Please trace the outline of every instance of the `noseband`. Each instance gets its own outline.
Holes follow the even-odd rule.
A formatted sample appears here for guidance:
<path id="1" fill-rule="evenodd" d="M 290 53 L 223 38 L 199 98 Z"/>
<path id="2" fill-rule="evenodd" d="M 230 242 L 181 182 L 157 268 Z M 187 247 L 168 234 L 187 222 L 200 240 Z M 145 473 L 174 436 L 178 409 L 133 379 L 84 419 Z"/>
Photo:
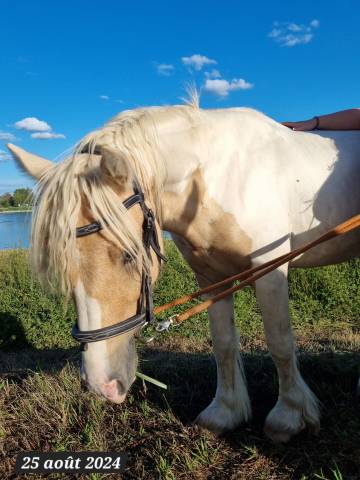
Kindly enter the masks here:
<path id="1" fill-rule="evenodd" d="M 150 274 L 142 272 L 140 297 L 139 299 L 137 312 L 134 316 L 110 326 L 94 330 L 84 331 L 80 331 L 77 325 L 73 325 L 72 334 L 73 338 L 81 343 L 82 350 L 86 350 L 88 343 L 101 341 L 121 335 L 130 331 L 136 328 L 142 327 L 154 321 L 153 310 L 152 282 Z M 144 218 L 143 225 L 143 244 L 150 259 L 150 248 L 154 251 L 158 258 L 159 262 L 167 260 L 161 252 L 157 234 L 154 214 L 150 208 L 146 205 L 143 193 L 137 182 L 134 182 L 133 188 L 135 193 L 125 200 L 123 204 L 127 210 L 139 203 L 142 210 Z M 76 237 L 83 237 L 101 231 L 103 227 L 100 222 L 96 222 L 76 228 Z"/>

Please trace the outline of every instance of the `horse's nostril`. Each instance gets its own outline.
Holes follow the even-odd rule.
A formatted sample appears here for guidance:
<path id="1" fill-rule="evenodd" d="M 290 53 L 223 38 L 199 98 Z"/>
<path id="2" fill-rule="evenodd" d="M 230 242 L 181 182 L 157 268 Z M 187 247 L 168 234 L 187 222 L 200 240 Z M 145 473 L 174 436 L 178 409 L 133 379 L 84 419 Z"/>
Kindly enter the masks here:
<path id="1" fill-rule="evenodd" d="M 116 379 L 110 381 L 102 384 L 99 389 L 100 393 L 107 399 L 115 403 L 121 403 L 125 400 L 126 394 L 126 390 L 121 382 Z"/>
<path id="2" fill-rule="evenodd" d="M 119 380 L 116 380 L 117 384 L 117 387 L 119 395 L 124 395 L 126 394 L 126 390 L 123 385 Z"/>

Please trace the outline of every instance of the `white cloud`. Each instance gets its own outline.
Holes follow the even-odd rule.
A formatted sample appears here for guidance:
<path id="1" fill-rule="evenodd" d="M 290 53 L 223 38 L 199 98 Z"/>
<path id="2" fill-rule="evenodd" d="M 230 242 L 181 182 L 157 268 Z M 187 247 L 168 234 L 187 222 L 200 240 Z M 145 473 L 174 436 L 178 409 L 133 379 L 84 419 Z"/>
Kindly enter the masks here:
<path id="1" fill-rule="evenodd" d="M 217 95 L 221 97 L 225 97 L 228 96 L 229 92 L 239 90 L 247 90 L 253 88 L 255 85 L 248 82 L 241 78 L 239 79 L 234 78 L 230 81 L 223 79 L 211 79 L 207 78 L 204 85 L 204 90 Z"/>
<path id="2" fill-rule="evenodd" d="M 11 157 L 7 152 L 0 150 L 0 161 L 5 161 L 11 159 Z"/>
<path id="3" fill-rule="evenodd" d="M 208 71 L 204 72 L 206 78 L 221 78 L 222 75 L 221 74 L 218 69 L 213 69 L 209 72 Z"/>
<path id="4" fill-rule="evenodd" d="M 158 74 L 165 76 L 169 76 L 173 74 L 175 69 L 174 65 L 162 63 L 163 64 L 157 64 L 156 67 Z"/>
<path id="5" fill-rule="evenodd" d="M 107 95 L 101 95 L 98 97 L 102 100 L 108 100 L 111 98 Z"/>
<path id="6" fill-rule="evenodd" d="M 299 35 L 288 34 L 282 38 L 282 44 L 283 46 L 292 47 L 299 44 L 305 44 L 309 43 L 312 39 L 314 34 L 308 33 L 307 34 Z"/>
<path id="7" fill-rule="evenodd" d="M 320 25 L 320 24 L 319 20 L 315 19 L 310 22 L 310 26 L 314 28 L 318 28 Z"/>
<path id="8" fill-rule="evenodd" d="M 287 29 L 292 32 L 301 32 L 303 29 L 304 28 L 300 25 L 294 23 L 290 23 L 287 25 Z"/>
<path id="9" fill-rule="evenodd" d="M 36 132 L 31 134 L 31 138 L 38 139 L 51 139 L 62 138 L 62 139 L 66 138 L 64 134 L 60 134 L 53 132 Z"/>
<path id="10" fill-rule="evenodd" d="M 28 131 L 40 131 L 42 132 L 51 131 L 51 127 L 47 122 L 43 121 L 40 120 L 35 117 L 28 117 L 15 123 L 15 128 L 20 129 Z"/>
<path id="11" fill-rule="evenodd" d="M 193 54 L 192 56 L 188 57 L 182 57 L 182 63 L 187 66 L 196 70 L 199 71 L 205 66 L 203 65 L 217 64 L 217 61 L 209 58 L 205 56 L 198 54 Z"/>
<path id="12" fill-rule="evenodd" d="M 65 138 L 65 135 L 63 134 L 56 133 L 52 131 L 52 127 L 46 122 L 40 120 L 35 117 L 28 117 L 16 122 L 14 126 L 18 129 L 25 130 L 29 132 L 35 132 L 31 134 L 31 138 L 38 139 L 46 139 Z"/>
<path id="13" fill-rule="evenodd" d="M 283 31 L 277 28 L 273 28 L 273 29 L 268 35 L 268 37 L 272 38 L 276 38 L 280 36 L 282 32 Z"/>
<path id="14" fill-rule="evenodd" d="M 314 37 L 314 30 L 318 28 L 320 24 L 319 20 L 314 19 L 307 25 L 301 24 L 297 24 L 293 22 L 274 22 L 273 28 L 268 35 L 268 37 L 273 39 L 274 41 L 282 46 L 291 47 L 301 44 L 309 44 Z"/>
<path id="15" fill-rule="evenodd" d="M 15 141 L 16 139 L 15 135 L 11 134 L 13 133 L 5 132 L 1 132 L 0 130 L 0 140 L 3 141 Z"/>

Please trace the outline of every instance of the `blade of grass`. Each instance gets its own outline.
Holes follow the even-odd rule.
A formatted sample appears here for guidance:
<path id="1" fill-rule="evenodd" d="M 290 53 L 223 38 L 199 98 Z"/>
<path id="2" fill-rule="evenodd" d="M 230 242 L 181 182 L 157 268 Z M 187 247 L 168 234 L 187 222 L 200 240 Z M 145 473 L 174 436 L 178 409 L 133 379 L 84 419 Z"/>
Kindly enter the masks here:
<path id="1" fill-rule="evenodd" d="M 161 382 L 146 375 L 142 373 L 137 371 L 136 373 L 136 377 L 153 384 L 157 386 L 166 390 L 167 390 L 167 385 Z"/>

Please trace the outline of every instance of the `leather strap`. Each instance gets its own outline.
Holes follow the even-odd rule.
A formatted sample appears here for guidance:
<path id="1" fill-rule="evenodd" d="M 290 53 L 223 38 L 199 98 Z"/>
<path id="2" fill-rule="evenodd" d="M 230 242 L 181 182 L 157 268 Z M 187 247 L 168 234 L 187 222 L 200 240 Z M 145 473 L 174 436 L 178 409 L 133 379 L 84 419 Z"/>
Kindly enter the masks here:
<path id="1" fill-rule="evenodd" d="M 99 231 L 103 228 L 101 224 L 97 222 L 93 222 L 95 223 L 88 224 L 84 226 L 76 228 L 76 237 L 83 237 Z"/>
<path id="2" fill-rule="evenodd" d="M 105 327 L 95 330 L 84 331 L 80 330 L 77 325 L 74 325 L 72 329 L 72 337 L 81 343 L 90 343 L 104 340 L 120 335 L 136 328 L 146 323 L 146 317 L 145 313 L 140 313 L 142 314 L 137 314 L 119 323 Z"/>
<path id="3" fill-rule="evenodd" d="M 114 325 L 95 330 L 84 331 L 80 331 L 77 325 L 73 325 L 72 334 L 73 338 L 80 342 L 84 351 L 87 347 L 87 343 L 100 341 L 120 335 L 145 325 L 154 321 L 153 308 L 152 283 L 151 275 L 142 273 L 139 303 L 138 309 L 139 313 Z M 133 185 L 134 190 L 134 194 L 123 202 L 124 208 L 129 209 L 139 203 L 141 207 L 144 217 L 143 226 L 143 244 L 150 259 L 150 249 L 153 249 L 158 258 L 159 262 L 166 261 L 166 257 L 161 253 L 156 227 L 155 217 L 151 209 L 145 204 L 144 195 L 138 183 L 135 181 Z M 83 237 L 100 231 L 103 227 L 100 222 L 93 222 L 93 223 L 76 228 L 76 237 Z"/>

